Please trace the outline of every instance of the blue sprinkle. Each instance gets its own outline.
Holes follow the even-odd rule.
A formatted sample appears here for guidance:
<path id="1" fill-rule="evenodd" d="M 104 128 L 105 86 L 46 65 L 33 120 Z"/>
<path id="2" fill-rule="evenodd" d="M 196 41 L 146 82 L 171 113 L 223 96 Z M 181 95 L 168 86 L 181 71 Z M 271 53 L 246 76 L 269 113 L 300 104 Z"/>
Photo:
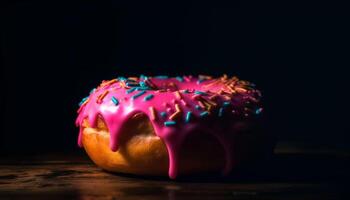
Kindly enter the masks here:
<path id="1" fill-rule="evenodd" d="M 190 122 L 192 114 L 189 110 L 186 115 L 186 117 L 185 122 L 188 123 Z"/>
<path id="2" fill-rule="evenodd" d="M 185 81 L 184 80 L 181 76 L 177 76 L 176 79 L 181 82 Z"/>
<path id="3" fill-rule="evenodd" d="M 210 114 L 208 113 L 210 112 L 205 111 L 201 113 L 200 112 L 200 117 L 205 117 Z"/>
<path id="4" fill-rule="evenodd" d="M 138 91 L 149 90 L 151 88 L 147 87 L 136 87 L 136 91 Z"/>
<path id="5" fill-rule="evenodd" d="M 132 83 L 128 82 L 127 81 L 126 86 L 135 87 L 141 86 L 140 85 L 136 83 Z"/>
<path id="6" fill-rule="evenodd" d="M 113 96 L 112 95 L 111 101 L 112 99 L 112 102 L 116 105 L 120 104 L 119 103 L 118 99 Z"/>
<path id="7" fill-rule="evenodd" d="M 84 98 L 80 101 L 79 106 L 81 106 L 84 102 L 85 104 L 85 101 L 90 97 L 86 97 Z"/>
<path id="8" fill-rule="evenodd" d="M 117 79 L 121 81 L 126 81 L 128 79 L 124 77 L 118 77 Z"/>
<path id="9" fill-rule="evenodd" d="M 139 83 L 141 87 L 147 87 L 147 84 L 145 82 L 141 81 Z"/>
<path id="10" fill-rule="evenodd" d="M 218 116 L 221 117 L 222 117 L 224 108 L 222 106 L 219 110 Z"/>
<path id="11" fill-rule="evenodd" d="M 167 113 L 166 115 L 166 112 L 162 112 L 159 114 L 163 117 L 166 117 Z"/>
<path id="12" fill-rule="evenodd" d="M 255 113 L 256 114 L 260 114 L 262 112 L 263 108 L 260 108 L 256 110 Z"/>
<path id="13" fill-rule="evenodd" d="M 230 105 L 230 103 L 231 102 L 227 101 L 223 103 L 224 108 L 225 107 Z"/>
<path id="14" fill-rule="evenodd" d="M 194 107 L 198 110 L 200 110 L 202 108 L 198 105 L 197 105 Z"/>
<path id="15" fill-rule="evenodd" d="M 176 122 L 174 121 L 165 121 L 164 124 L 166 126 L 171 126 L 176 125 Z"/>
<path id="16" fill-rule="evenodd" d="M 94 88 L 90 91 L 89 95 L 90 94 L 94 93 L 96 89 Z"/>
<path id="17" fill-rule="evenodd" d="M 142 91 L 132 96 L 132 98 L 133 100 L 142 95 L 146 93 L 146 91 Z"/>
<path id="18" fill-rule="evenodd" d="M 156 76 L 153 78 L 163 79 L 167 79 L 169 77 L 165 75 L 159 75 L 161 76 Z"/>
<path id="19" fill-rule="evenodd" d="M 150 95 L 145 96 L 143 100 L 146 101 L 147 101 L 153 98 L 155 96 L 152 94 L 148 94 Z"/>
<path id="20" fill-rule="evenodd" d="M 203 79 L 199 79 L 197 82 L 197 84 L 199 84 L 203 82 L 205 80 Z"/>
<path id="21" fill-rule="evenodd" d="M 148 78 L 148 77 L 142 74 L 140 75 L 140 79 L 147 80 Z"/>
<path id="22" fill-rule="evenodd" d="M 207 93 L 200 91 L 196 90 L 198 91 L 193 92 L 196 94 L 207 95 Z"/>
<path id="23" fill-rule="evenodd" d="M 126 91 L 126 95 L 127 94 L 131 93 L 136 90 L 136 87 L 132 88 Z"/>

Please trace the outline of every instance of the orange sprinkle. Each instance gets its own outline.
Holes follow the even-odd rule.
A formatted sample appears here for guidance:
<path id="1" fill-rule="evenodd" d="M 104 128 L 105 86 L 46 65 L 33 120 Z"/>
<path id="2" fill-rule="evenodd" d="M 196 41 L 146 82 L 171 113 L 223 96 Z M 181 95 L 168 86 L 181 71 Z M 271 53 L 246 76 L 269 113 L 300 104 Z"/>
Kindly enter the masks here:
<path id="1" fill-rule="evenodd" d="M 181 112 L 181 108 L 180 108 L 179 104 L 175 104 L 175 108 L 177 112 Z"/>
<path id="2" fill-rule="evenodd" d="M 179 91 L 175 91 L 174 93 L 177 99 L 182 99 L 182 97 Z"/>
<path id="3" fill-rule="evenodd" d="M 102 83 L 101 86 L 111 85 L 112 84 L 118 81 L 115 79 L 111 79 L 113 80 L 107 81 Z"/>
<path id="4" fill-rule="evenodd" d="M 128 79 L 136 81 L 138 80 L 138 77 L 128 77 Z"/>
<path id="5" fill-rule="evenodd" d="M 176 112 L 172 114 L 172 115 L 168 118 L 172 120 L 178 118 L 181 114 L 181 112 L 177 111 Z"/>
<path id="6" fill-rule="evenodd" d="M 105 91 L 101 94 L 99 95 L 97 99 L 97 103 L 99 103 L 100 104 L 105 96 L 110 92 L 107 90 Z"/>
<path id="7" fill-rule="evenodd" d="M 155 120 L 156 118 L 156 112 L 154 108 L 155 107 L 150 106 L 152 107 L 149 107 L 150 114 L 151 116 L 151 120 Z"/>
<path id="8" fill-rule="evenodd" d="M 87 99 L 79 108 L 77 111 L 77 113 L 80 113 L 83 108 L 83 106 L 84 108 L 87 103 L 88 103 L 90 99 Z"/>
<path id="9" fill-rule="evenodd" d="M 212 76 L 206 75 L 199 75 L 199 77 L 198 75 L 199 79 L 212 79 Z"/>
<path id="10" fill-rule="evenodd" d="M 210 105 L 217 106 L 217 102 L 216 104 L 215 102 L 208 99 L 204 99 L 206 103 L 207 101 Z"/>
<path id="11" fill-rule="evenodd" d="M 234 89 L 238 92 L 243 93 L 247 92 L 247 90 L 243 88 L 239 87 L 237 87 Z"/>

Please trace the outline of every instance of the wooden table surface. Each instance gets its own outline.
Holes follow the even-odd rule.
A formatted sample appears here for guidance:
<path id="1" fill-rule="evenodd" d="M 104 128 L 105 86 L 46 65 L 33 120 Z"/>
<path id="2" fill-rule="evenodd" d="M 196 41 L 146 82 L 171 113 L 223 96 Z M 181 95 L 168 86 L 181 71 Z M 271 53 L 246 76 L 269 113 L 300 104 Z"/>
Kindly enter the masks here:
<path id="1" fill-rule="evenodd" d="M 348 155 L 338 154 L 326 154 L 290 153 L 281 151 L 276 153 L 274 159 L 267 165 L 259 166 L 259 170 L 252 170 L 244 172 L 242 176 L 236 176 L 224 179 L 193 178 L 185 180 L 172 181 L 168 179 L 137 177 L 108 173 L 96 167 L 84 154 L 78 155 L 65 154 L 55 155 L 23 157 L 4 157 L 0 162 L 0 199 L 169 199 L 174 200 L 201 199 L 350 199 L 350 185 L 348 181 L 350 177 L 350 160 Z"/>

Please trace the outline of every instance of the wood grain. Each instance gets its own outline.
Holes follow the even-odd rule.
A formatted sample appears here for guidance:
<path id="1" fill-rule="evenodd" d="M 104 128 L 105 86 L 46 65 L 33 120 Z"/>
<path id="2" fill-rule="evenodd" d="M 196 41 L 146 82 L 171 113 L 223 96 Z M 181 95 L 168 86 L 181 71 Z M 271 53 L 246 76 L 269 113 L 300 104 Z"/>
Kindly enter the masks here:
<path id="1" fill-rule="evenodd" d="M 329 156 L 282 154 L 284 155 L 276 155 L 269 165 L 265 165 L 254 169 L 243 171 L 239 174 L 225 179 L 213 179 L 202 177 L 191 177 L 185 180 L 172 181 L 167 179 L 154 177 L 149 178 L 107 173 L 98 168 L 84 156 L 60 155 L 49 155 L 45 157 L 28 157 L 24 158 L 14 157 L 2 159 L 0 163 L 0 199 L 169 199 L 173 200 L 180 199 L 279 199 L 343 199 L 349 196 L 349 169 L 349 157 Z"/>

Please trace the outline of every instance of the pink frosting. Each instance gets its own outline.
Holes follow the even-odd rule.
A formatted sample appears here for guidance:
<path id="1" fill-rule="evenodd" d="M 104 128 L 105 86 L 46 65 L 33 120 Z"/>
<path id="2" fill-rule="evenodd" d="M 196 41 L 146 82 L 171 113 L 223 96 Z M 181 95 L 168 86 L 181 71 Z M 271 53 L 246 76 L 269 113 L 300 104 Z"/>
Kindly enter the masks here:
<path id="1" fill-rule="evenodd" d="M 80 105 L 76 125 L 80 127 L 80 131 L 78 141 L 79 146 L 82 146 L 83 128 L 82 123 L 86 118 L 91 126 L 95 128 L 98 115 L 102 116 L 110 132 L 110 149 L 117 152 L 119 145 L 119 139 L 121 135 L 121 130 L 126 121 L 136 113 L 143 113 L 148 116 L 153 126 L 156 135 L 162 139 L 166 146 L 169 156 L 169 178 L 176 178 L 178 174 L 179 162 L 179 154 L 182 144 L 189 134 L 200 131 L 209 133 L 215 137 L 223 147 L 226 157 L 226 163 L 222 174 L 229 174 L 234 164 L 234 155 L 232 149 L 232 137 L 229 136 L 235 133 L 234 122 L 249 119 L 259 114 L 263 110 L 259 106 L 260 92 L 254 88 L 254 85 L 246 81 L 242 81 L 235 77 L 230 78 L 225 75 L 219 78 L 215 79 L 208 76 L 201 76 L 197 77 L 187 76 L 169 78 L 165 76 L 151 77 L 140 76 L 140 78 L 132 77 L 127 79 L 122 77 L 108 81 L 103 81 L 99 87 L 91 92 L 89 96 L 83 99 Z"/>

